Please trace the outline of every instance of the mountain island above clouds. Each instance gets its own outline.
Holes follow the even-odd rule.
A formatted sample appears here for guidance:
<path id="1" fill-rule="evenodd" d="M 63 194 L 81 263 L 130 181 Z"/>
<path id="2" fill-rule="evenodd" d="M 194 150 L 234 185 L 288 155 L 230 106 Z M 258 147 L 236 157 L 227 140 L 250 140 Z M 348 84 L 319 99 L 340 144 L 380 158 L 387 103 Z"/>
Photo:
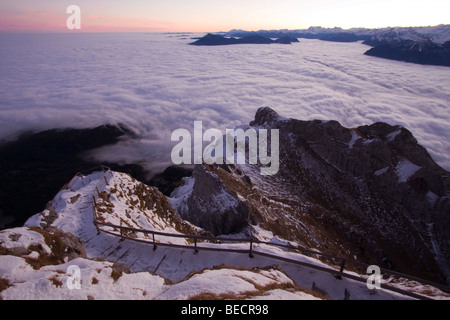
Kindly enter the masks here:
<path id="1" fill-rule="evenodd" d="M 450 25 L 441 25 L 434 27 L 405 27 L 374 29 L 354 28 L 345 30 L 341 28 L 332 28 L 312 27 L 302 30 L 262 30 L 256 31 L 234 30 L 225 33 L 215 34 L 209 34 L 190 44 L 199 46 L 208 45 L 254 44 L 264 44 L 277 43 L 290 44 L 294 42 L 298 42 L 298 38 L 313 39 L 336 42 L 350 42 L 363 41 L 363 43 L 373 47 L 365 52 L 366 55 L 427 65 L 450 66 Z"/>
<path id="2" fill-rule="evenodd" d="M 228 45 L 239 44 L 271 44 L 275 43 L 282 44 L 290 44 L 293 42 L 299 42 L 297 38 L 290 37 L 285 35 L 275 40 L 259 35 L 252 35 L 244 36 L 240 38 L 228 37 L 221 35 L 217 35 L 209 33 L 208 34 L 192 43 L 190 45 L 203 46 Z"/>
<path id="3" fill-rule="evenodd" d="M 229 252 L 221 254 L 200 249 L 193 255 L 192 240 L 184 239 L 183 235 L 244 237 L 275 244 L 287 244 L 324 252 L 353 261 L 373 264 L 443 284 L 449 281 L 450 184 L 447 171 L 437 165 L 406 128 L 380 123 L 352 128 L 345 128 L 335 121 L 303 121 L 281 117 L 271 108 L 260 108 L 247 128 L 279 129 L 280 133 L 280 166 L 278 175 L 262 176 L 258 165 L 196 165 L 191 174 L 176 182 L 177 187 L 168 196 L 126 174 L 115 171 L 99 171 L 78 175 L 56 194 L 43 211 L 30 217 L 23 227 L 5 229 L 0 232 L 1 263 L 0 296 L 5 299 L 46 297 L 51 298 L 130 298 L 153 299 L 220 298 L 238 299 L 254 297 L 294 299 L 402 299 L 406 297 L 383 290 L 372 292 L 365 285 L 348 279 L 340 280 L 327 273 L 259 256 L 251 260 L 247 254 Z M 328 268 L 340 268 L 331 262 L 283 249 L 255 244 L 254 249 Z M 407 290 L 418 290 L 432 298 L 449 298 L 447 294 L 435 288 L 403 280 L 387 279 Z M 83 275 L 81 290 L 67 290 L 64 285 L 68 278 L 66 272 L 68 265 L 78 265 Z M 151 231 L 177 234 L 177 238 L 159 237 L 152 240 Z M 228 249 L 241 250 L 242 245 L 223 242 Z M 198 246 L 213 247 L 220 244 L 198 241 Z M 128 227 L 129 231 L 118 232 L 114 225 Z M 163 243 L 181 246 L 177 248 L 165 247 Z M 146 229 L 148 233 L 138 233 L 133 229 Z"/>

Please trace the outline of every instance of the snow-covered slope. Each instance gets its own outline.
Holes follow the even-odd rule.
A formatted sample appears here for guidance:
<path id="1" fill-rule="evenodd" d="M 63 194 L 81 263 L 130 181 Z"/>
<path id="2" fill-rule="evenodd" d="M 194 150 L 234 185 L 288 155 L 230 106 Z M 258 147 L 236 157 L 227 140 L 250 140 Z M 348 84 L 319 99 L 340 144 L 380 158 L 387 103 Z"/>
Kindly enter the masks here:
<path id="1" fill-rule="evenodd" d="M 435 42 L 433 43 L 442 44 L 450 40 L 450 25 L 440 25 L 433 27 L 406 27 L 388 28 L 378 29 L 373 31 L 372 41 L 386 41 L 388 42 L 402 40 L 407 40 L 420 41 L 429 40 Z"/>
<path id="2" fill-rule="evenodd" d="M 180 218 L 168 201 L 156 188 L 148 186 L 123 173 L 113 173 L 104 187 L 97 197 L 96 206 L 96 220 L 101 222 L 133 228 L 155 231 L 161 231 L 174 234 L 189 234 L 193 235 L 198 234 L 198 228 Z M 182 238 L 170 238 L 166 242 L 186 245 L 190 243 Z M 138 237 L 135 233 L 130 232 L 125 235 L 129 237 Z M 142 234 L 140 236 L 147 239 L 151 239 L 150 235 Z"/>
<path id="3" fill-rule="evenodd" d="M 283 272 L 275 268 L 244 270 L 240 270 L 227 267 L 202 270 L 175 284 L 169 284 L 167 280 L 160 276 L 148 271 L 131 273 L 125 267 L 109 261 L 101 261 L 79 257 L 70 261 L 58 264 L 47 264 L 42 261 L 44 256 L 51 254 L 52 250 L 41 233 L 25 228 L 15 228 L 0 232 L 1 249 L 7 252 L 0 256 L 0 298 L 5 299 L 172 299 L 229 298 L 269 298 L 273 297 L 287 299 L 317 299 L 314 295 L 304 292 Z M 69 271 L 75 265 L 79 271 L 79 287 L 75 288 L 76 276 Z M 29 248 L 30 253 L 26 255 L 25 248 Z M 23 249 L 22 256 L 17 248 Z"/>
<path id="4" fill-rule="evenodd" d="M 275 268 L 265 269 L 240 270 L 226 267 L 214 269 L 207 269 L 191 275 L 182 281 L 171 285 L 162 277 L 149 272 L 141 272 L 131 273 L 112 262 L 95 260 L 83 258 L 77 258 L 68 262 L 56 265 L 46 265 L 36 270 L 26 260 L 37 260 L 39 256 L 36 250 L 28 255 L 20 257 L 11 254 L 0 256 L 0 269 L 4 286 L 1 292 L 2 299 L 162 299 L 239 298 L 272 298 L 297 299 L 317 299 L 314 295 L 306 293 L 298 288 L 290 278 L 283 272 Z M 42 236 L 38 233 L 25 228 L 17 228 L 0 234 L 0 239 L 7 241 L 1 245 L 39 245 L 48 248 Z M 69 289 L 68 284 L 71 280 L 71 276 L 67 271 L 70 266 L 78 266 L 80 273 L 80 289 Z M 19 239 L 15 241 L 8 239 L 13 235 Z"/>
<path id="5" fill-rule="evenodd" d="M 177 234 L 184 232 L 200 232 L 201 230 L 181 220 L 164 196 L 154 189 L 144 185 L 126 174 L 110 172 L 97 172 L 74 179 L 68 186 L 59 192 L 45 210 L 29 219 L 24 227 L 0 231 L 0 297 L 4 299 L 203 299 L 211 298 L 230 299 L 311 299 L 321 298 L 342 299 L 404 299 L 408 297 L 384 290 L 370 291 L 365 284 L 348 279 L 339 280 L 329 273 L 279 260 L 258 255 L 252 259 L 246 254 L 239 253 L 206 251 L 200 248 L 218 247 L 232 249 L 248 249 L 248 243 L 199 243 L 199 252 L 195 253 L 193 247 L 177 248 L 159 246 L 154 251 L 152 245 L 135 241 L 99 231 L 94 224 L 94 215 L 97 210 L 98 220 Z M 255 250 L 324 267 L 328 266 L 314 258 L 268 245 L 253 245 Z M 79 269 L 80 289 L 69 289 L 66 284 L 74 277 L 69 271 L 74 266 Z M 273 242 L 284 241 L 268 231 L 259 230 L 259 236 Z M 419 286 L 433 295 L 441 298 L 446 297 L 437 290 Z M 173 238 L 157 236 L 155 241 L 167 243 Z M 144 235 L 137 233 L 134 237 L 146 240 Z M 107 229 L 112 232 L 119 234 L 117 230 Z M 95 198 L 98 205 L 92 205 Z M 83 249 L 77 239 L 84 244 Z M 403 287 L 414 284 L 408 282 Z"/>

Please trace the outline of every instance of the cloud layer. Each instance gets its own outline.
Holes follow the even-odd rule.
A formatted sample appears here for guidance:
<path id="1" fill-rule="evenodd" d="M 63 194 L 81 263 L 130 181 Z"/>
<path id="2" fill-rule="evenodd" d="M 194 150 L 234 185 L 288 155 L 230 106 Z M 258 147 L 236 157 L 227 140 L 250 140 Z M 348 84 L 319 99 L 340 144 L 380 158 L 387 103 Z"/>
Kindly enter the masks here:
<path id="1" fill-rule="evenodd" d="M 70 127 L 89 127 L 106 123 L 122 123 L 133 129 L 140 137 L 134 140 L 125 140 L 115 146 L 102 148 L 95 153 L 97 158 L 126 162 L 141 162 L 156 171 L 170 163 L 170 152 L 175 143 L 170 140 L 171 132 L 179 127 L 192 131 L 194 120 L 203 121 L 204 128 L 228 129 L 251 121 L 257 109 L 262 106 L 270 106 L 284 116 L 304 120 L 321 119 L 325 120 L 334 119 L 349 127 L 382 121 L 408 128 L 441 166 L 450 170 L 450 90 L 450 68 L 418 65 L 363 56 L 368 47 L 359 43 L 336 43 L 302 39 L 298 45 L 243 45 L 215 47 L 197 47 L 188 45 L 190 35 L 143 34 L 69 34 L 1 35 L 0 62 L 0 139 L 9 137 L 25 130 Z"/>

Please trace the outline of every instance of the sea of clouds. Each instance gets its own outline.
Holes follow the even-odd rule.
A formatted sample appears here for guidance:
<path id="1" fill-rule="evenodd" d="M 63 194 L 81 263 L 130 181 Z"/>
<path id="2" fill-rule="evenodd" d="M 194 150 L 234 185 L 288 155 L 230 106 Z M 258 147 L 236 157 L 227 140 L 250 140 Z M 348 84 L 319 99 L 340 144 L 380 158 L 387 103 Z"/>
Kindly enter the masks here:
<path id="1" fill-rule="evenodd" d="M 348 128 L 380 121 L 395 125 L 399 124 L 409 129 L 442 167 L 450 171 L 450 67 L 425 66 L 371 57 L 362 54 L 370 48 L 360 43 L 338 43 L 303 39 L 293 45 L 245 45 L 202 47 L 188 45 L 191 35 L 122 33 L 118 34 L 0 34 L 0 139 L 10 139 L 23 131 L 65 127 L 84 128 L 109 123 L 119 123 L 129 126 L 138 136 L 134 139 L 125 139 L 116 145 L 99 149 L 93 154 L 97 159 L 127 163 L 140 162 L 155 172 L 170 164 L 170 151 L 177 142 L 171 142 L 171 132 L 179 127 L 193 130 L 193 121 L 203 121 L 204 128 L 230 129 L 251 122 L 258 107 L 269 106 L 284 116 L 305 120 L 336 120 Z"/>

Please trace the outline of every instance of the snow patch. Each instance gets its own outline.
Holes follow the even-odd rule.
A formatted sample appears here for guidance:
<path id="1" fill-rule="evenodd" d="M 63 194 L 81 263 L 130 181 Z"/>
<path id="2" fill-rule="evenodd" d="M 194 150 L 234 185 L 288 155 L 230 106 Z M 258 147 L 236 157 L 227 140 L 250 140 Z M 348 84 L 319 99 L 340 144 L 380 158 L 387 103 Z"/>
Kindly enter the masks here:
<path id="1" fill-rule="evenodd" d="M 12 285 L 1 292 L 1 298 L 11 300 L 26 300 L 30 299 L 34 300 L 39 299 L 53 300 L 122 299 L 152 299 L 166 290 L 164 279 L 159 276 L 144 272 L 130 274 L 122 273 L 117 280 L 112 277 L 113 263 L 104 261 L 95 261 L 81 258 L 75 259 L 65 264 L 43 267 L 38 270 L 34 270 L 25 263 L 23 259 L 11 256 L 0 256 L 0 266 L 6 265 L 18 268 L 20 272 L 14 272 L 10 269 L 5 275 L 2 271 L 2 275 L 6 277 Z M 80 267 L 81 280 L 81 288 L 72 290 L 68 289 L 67 284 L 70 274 L 67 273 L 67 268 L 72 265 Z"/>
<path id="2" fill-rule="evenodd" d="M 183 183 L 182 185 L 178 187 L 173 191 L 168 199 L 172 206 L 178 214 L 188 211 L 187 201 L 191 194 L 193 190 L 195 182 L 195 177 L 191 176 L 192 177 L 185 177 L 182 179 Z"/>
<path id="3" fill-rule="evenodd" d="M 0 246 L 9 249 L 20 247 L 27 248 L 32 245 L 39 245 L 43 246 L 44 245 L 49 249 L 45 242 L 44 237 L 40 233 L 36 232 L 24 227 L 19 227 L 17 228 L 8 229 L 0 231 Z"/>
<path id="4" fill-rule="evenodd" d="M 266 295 L 253 297 L 251 300 L 320 300 L 320 299 L 310 294 L 301 291 L 291 292 L 284 290 L 279 289 L 275 289 L 267 292 Z"/>
<path id="5" fill-rule="evenodd" d="M 379 141 L 379 139 L 377 138 L 373 138 L 371 139 L 367 139 L 363 141 L 363 144 L 366 145 L 373 143 L 371 142 Z"/>
<path id="6" fill-rule="evenodd" d="M 379 176 L 384 174 L 389 170 L 389 166 L 385 167 L 381 169 L 375 171 L 374 174 L 374 175 Z"/>
<path id="7" fill-rule="evenodd" d="M 403 183 L 408 182 L 409 178 L 413 176 L 421 167 L 414 164 L 408 160 L 407 159 L 403 159 L 398 162 L 398 163 L 395 170 L 399 178 L 398 182 Z"/>
<path id="8" fill-rule="evenodd" d="M 216 296 L 227 295 L 239 297 L 239 294 L 248 293 L 259 295 L 264 295 L 265 291 L 260 289 L 268 285 L 277 284 L 289 284 L 293 285 L 293 281 L 283 273 L 276 270 L 262 271 L 252 271 L 223 268 L 218 270 L 206 270 L 198 274 L 196 274 L 186 280 L 174 285 L 156 299 L 172 300 L 187 299 L 191 298 L 200 293 Z"/>
<path id="9" fill-rule="evenodd" d="M 354 130 L 351 130 L 351 132 L 352 136 L 350 142 L 348 142 L 348 145 L 349 149 L 352 149 L 354 145 L 355 142 L 361 138 Z"/>
<path id="10" fill-rule="evenodd" d="M 390 133 L 387 135 L 386 136 L 387 141 L 391 142 L 394 141 L 397 136 L 401 133 L 401 129 L 399 129 L 395 131 Z"/>
<path id="11" fill-rule="evenodd" d="M 426 198 L 431 205 L 433 206 L 439 198 L 440 197 L 431 191 L 428 191 L 426 195 Z"/>

